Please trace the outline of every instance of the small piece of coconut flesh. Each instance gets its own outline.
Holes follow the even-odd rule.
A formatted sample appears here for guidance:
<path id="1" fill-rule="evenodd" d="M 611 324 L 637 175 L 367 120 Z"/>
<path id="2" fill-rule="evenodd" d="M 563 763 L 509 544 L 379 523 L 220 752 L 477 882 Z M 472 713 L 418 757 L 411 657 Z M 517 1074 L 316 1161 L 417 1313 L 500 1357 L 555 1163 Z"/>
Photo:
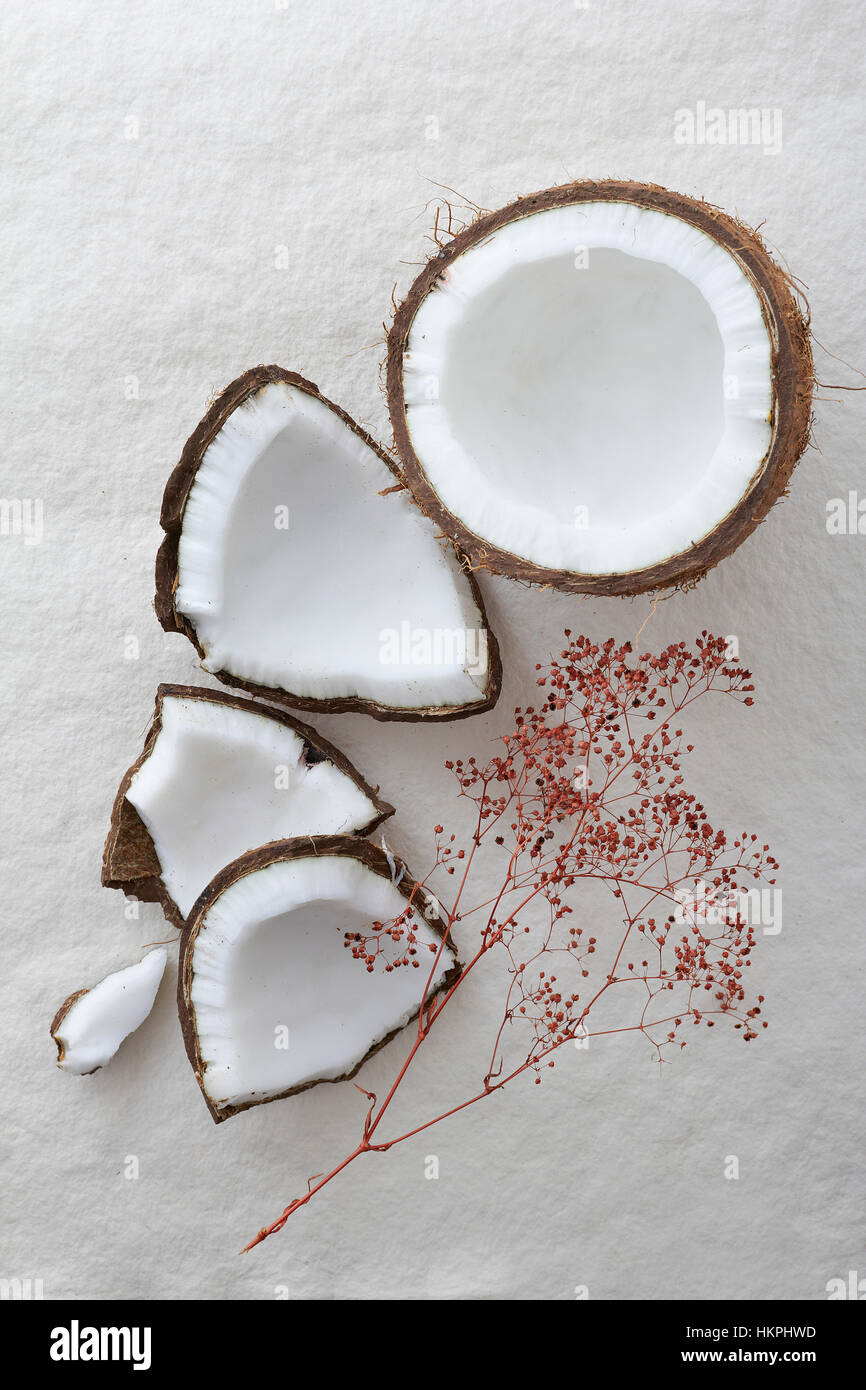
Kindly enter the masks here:
<path id="1" fill-rule="evenodd" d="M 425 982 L 436 956 L 426 948 L 441 941 L 421 915 L 413 914 L 420 967 L 402 966 L 386 974 L 381 960 L 370 974 L 343 944 L 345 932 L 369 931 L 372 921 L 387 923 L 402 914 L 407 902 L 395 883 L 350 855 L 310 856 L 272 863 L 235 881 L 211 904 L 200 923 L 184 971 L 200 1060 L 200 1083 L 216 1119 L 238 1107 L 261 1103 L 318 1081 L 342 1078 L 353 1072 L 376 1044 L 417 1015 Z M 451 950 L 444 949 L 431 988 L 435 989 L 455 961 Z"/>
<path id="2" fill-rule="evenodd" d="M 369 445 L 326 402 L 285 381 L 273 381 L 252 393 L 234 410 L 203 455 L 189 493 L 179 543 L 175 610 L 191 622 L 204 653 L 204 668 L 309 700 L 360 699 L 398 710 L 462 707 L 485 701 L 489 676 L 486 626 L 453 548 L 438 541 L 435 527 L 396 486 L 395 475 Z"/>
<path id="3" fill-rule="evenodd" d="M 380 810 L 360 785 L 328 759 L 307 764 L 304 740 L 298 732 L 269 715 L 198 697 L 163 696 L 161 703 L 161 726 L 148 757 L 134 775 L 126 794 L 151 836 L 167 890 L 185 918 L 199 894 L 219 870 L 246 851 L 269 842 L 298 835 L 362 833 L 380 818 Z"/>
<path id="4" fill-rule="evenodd" d="M 151 1012 L 167 961 L 166 948 L 157 948 L 147 953 L 141 961 L 109 975 L 94 987 L 71 995 L 58 1012 L 51 1026 L 51 1035 L 58 1047 L 58 1067 L 74 1074 L 89 1074 L 106 1065 L 118 1050 L 124 1039 L 137 1029 Z"/>
<path id="5" fill-rule="evenodd" d="M 637 571 L 683 552 L 709 534 L 741 501 L 772 443 L 772 346 L 757 292 L 731 253 L 705 233 L 673 215 L 625 202 L 582 202 L 536 212 L 505 224 L 455 258 L 420 304 L 409 331 L 403 365 L 407 425 L 415 454 L 443 506 L 478 538 L 538 566 L 593 575 Z"/>

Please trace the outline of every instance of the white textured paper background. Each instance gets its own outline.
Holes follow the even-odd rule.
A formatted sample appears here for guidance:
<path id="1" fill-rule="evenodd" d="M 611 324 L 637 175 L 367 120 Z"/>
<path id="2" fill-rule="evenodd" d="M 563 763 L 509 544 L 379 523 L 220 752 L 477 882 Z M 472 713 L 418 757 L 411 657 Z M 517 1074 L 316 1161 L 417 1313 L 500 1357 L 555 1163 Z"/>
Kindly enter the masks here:
<path id="1" fill-rule="evenodd" d="M 520 0 L 516 3 L 160 0 L 6 0 L 3 96 L 6 177 L 2 209 L 3 497 L 44 500 L 44 541 L 0 537 L 3 604 L 2 1254 L 0 1276 L 42 1278 L 46 1297 L 272 1298 L 280 1285 L 294 1298 L 571 1298 L 580 1284 L 594 1297 L 823 1298 L 828 1279 L 866 1268 L 857 1174 L 863 1155 L 863 537 L 827 535 L 826 501 L 863 486 L 864 397 L 829 389 L 788 501 L 696 590 L 660 605 L 641 639 L 654 647 L 708 629 L 736 636 L 758 683 L 756 708 L 698 708 L 692 778 L 717 824 L 758 831 L 782 861 L 784 930 L 760 940 L 752 973 L 772 1027 L 747 1049 L 734 1033 L 702 1031 L 659 1081 L 645 1046 L 625 1041 L 569 1053 L 541 1088 L 522 1081 L 415 1142 L 358 1164 L 266 1246 L 241 1259 L 237 1248 L 355 1139 L 362 1101 L 351 1086 L 324 1087 L 214 1127 L 185 1060 L 168 977 L 153 1015 L 107 1070 L 84 1080 L 57 1072 L 47 1024 L 65 994 L 138 957 L 142 944 L 171 936 L 155 906 L 126 921 L 122 896 L 99 887 L 100 854 L 118 778 L 138 753 L 158 681 L 198 679 L 191 645 L 161 632 L 150 607 L 162 484 L 214 391 L 258 361 L 301 370 L 379 436 L 390 439 L 378 377 L 383 321 L 426 253 L 438 180 L 488 207 L 574 176 L 650 179 L 713 200 L 757 225 L 808 287 L 816 336 L 841 357 L 863 366 L 862 1 L 758 0 Z M 581 601 L 486 578 L 482 590 L 503 648 L 507 682 L 497 711 L 450 727 L 385 726 L 361 715 L 316 720 L 400 809 L 388 836 L 417 870 L 427 869 L 434 820 L 454 818 L 445 756 L 489 752 L 566 624 L 597 637 L 634 637 L 651 601 Z M 450 1022 L 429 1042 L 412 1090 L 420 1119 L 447 1104 L 464 1059 L 481 1056 L 496 1016 L 500 982 L 477 978 L 453 1004 Z M 675 144 L 674 111 L 698 104 L 781 110 L 782 150 Z M 359 1078 L 380 1090 L 400 1058 L 398 1039 Z M 821 380 L 858 384 L 850 370 L 817 352 Z M 436 1153 L 440 1180 L 424 1180 L 424 1157 Z M 724 1180 L 726 1155 L 739 1157 L 740 1180 Z M 139 1180 L 123 1177 L 127 1155 L 139 1158 Z"/>

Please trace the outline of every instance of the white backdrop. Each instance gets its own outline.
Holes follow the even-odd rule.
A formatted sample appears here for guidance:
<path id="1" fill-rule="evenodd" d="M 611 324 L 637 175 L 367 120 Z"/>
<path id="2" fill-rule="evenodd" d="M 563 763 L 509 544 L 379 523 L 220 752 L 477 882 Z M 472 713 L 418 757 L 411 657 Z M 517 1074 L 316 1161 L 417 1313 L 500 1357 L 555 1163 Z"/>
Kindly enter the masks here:
<path id="1" fill-rule="evenodd" d="M 3 604 L 3 1082 L 2 1277 L 42 1278 L 45 1297 L 420 1298 L 590 1298 L 824 1298 L 828 1279 L 866 1268 L 856 1176 L 863 1155 L 863 536 L 827 534 L 826 503 L 862 485 L 864 396 L 823 389 L 812 448 L 796 471 L 790 495 L 747 543 L 694 590 L 661 604 L 642 634 L 645 646 L 692 638 L 703 628 L 736 637 L 759 686 L 754 710 L 723 704 L 697 713 L 693 781 L 717 824 L 755 829 L 782 861 L 784 930 L 760 940 L 752 973 L 772 1027 L 747 1049 L 735 1034 L 702 1032 L 660 1079 L 644 1045 L 625 1041 L 571 1053 L 540 1088 L 526 1080 L 399 1150 L 360 1162 L 264 1247 L 241 1259 L 237 1248 L 355 1138 L 362 1099 L 350 1086 L 325 1087 L 213 1126 L 185 1060 L 169 977 L 152 1016 L 105 1071 L 83 1080 L 56 1071 L 48 1024 L 59 1001 L 171 934 L 155 906 L 127 921 L 122 896 L 99 887 L 100 854 L 118 778 L 138 753 L 158 680 L 201 681 L 190 644 L 162 633 L 150 607 L 163 482 L 213 392 L 259 361 L 300 370 L 386 442 L 390 437 L 378 376 L 383 322 L 428 250 L 437 180 L 488 207 L 574 176 L 650 179 L 712 200 L 757 225 L 808 288 L 817 339 L 847 361 L 863 367 L 861 0 L 587 0 L 497 2 L 176 0 L 7 0 L 3 100 L 7 172 L 2 214 L 3 498 L 42 500 L 44 537 L 0 536 Z M 566 625 L 598 637 L 634 637 L 652 601 L 580 600 L 481 577 L 507 670 L 503 700 L 491 714 L 446 727 L 388 726 L 351 714 L 315 720 L 399 808 L 388 839 L 419 870 L 429 862 L 432 824 L 456 811 L 443 759 L 471 751 L 487 756 Z M 419 1067 L 414 1096 L 423 1116 L 453 1095 L 453 1077 L 488 1039 L 502 982 L 475 979 Z M 699 104 L 779 112 L 775 147 L 677 143 L 676 112 Z M 376 1091 L 395 1070 L 399 1038 L 359 1078 Z M 816 348 L 821 381 L 856 385 L 860 378 Z M 439 1157 L 439 1181 L 424 1179 L 427 1155 Z M 727 1156 L 739 1157 L 740 1179 L 724 1179 Z"/>

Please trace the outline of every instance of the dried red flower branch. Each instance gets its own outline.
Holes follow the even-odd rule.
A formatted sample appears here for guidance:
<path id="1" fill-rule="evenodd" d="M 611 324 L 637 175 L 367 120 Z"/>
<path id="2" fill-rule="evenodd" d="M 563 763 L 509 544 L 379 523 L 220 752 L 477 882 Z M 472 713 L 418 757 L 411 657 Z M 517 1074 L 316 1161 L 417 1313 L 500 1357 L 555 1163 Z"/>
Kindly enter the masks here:
<path id="1" fill-rule="evenodd" d="M 692 652 L 679 642 L 652 656 L 608 641 L 600 645 L 566 631 L 567 645 L 546 669 L 537 666 L 540 704 L 516 711 L 516 729 L 503 738 L 504 751 L 481 768 L 473 757 L 446 764 L 474 809 L 474 830 L 463 848 L 437 824 L 435 864 L 419 889 L 422 893 L 437 872 L 458 880 L 447 918 L 448 929 L 429 971 L 410 1049 L 384 1099 L 358 1086 L 369 1102 L 359 1142 L 339 1165 L 309 1181 L 307 1190 L 244 1248 L 250 1249 L 284 1226 L 286 1220 L 363 1153 L 386 1151 L 531 1072 L 537 1085 L 562 1045 L 612 1033 L 637 1032 L 647 1039 L 660 1065 L 688 1020 L 711 1027 L 725 1019 L 749 1041 L 757 1036 L 763 996 L 747 1001 L 744 978 L 755 939 L 748 889 L 778 867 L 767 846 L 743 832 L 732 840 L 711 825 L 704 807 L 685 787 L 681 764 L 693 746 L 685 743 L 679 717 L 695 700 L 713 691 L 752 705 L 751 673 L 729 658 L 725 640 L 702 633 Z M 402 1133 L 384 1137 L 381 1124 L 430 1030 L 480 962 L 496 949 L 506 960 L 509 984 L 483 1079 L 468 1099 Z M 346 945 L 369 971 L 421 965 L 411 919 L 417 902 L 390 923 L 373 923 L 368 934 L 347 934 Z M 612 893 L 622 917 L 617 931 L 567 924 L 574 908 L 565 899 L 586 880 L 596 880 Z M 436 963 L 455 925 L 476 917 L 480 934 L 463 972 L 445 993 L 429 997 Z M 501 848 L 505 864 L 500 886 L 492 897 L 470 906 L 467 887 L 484 841 Z"/>

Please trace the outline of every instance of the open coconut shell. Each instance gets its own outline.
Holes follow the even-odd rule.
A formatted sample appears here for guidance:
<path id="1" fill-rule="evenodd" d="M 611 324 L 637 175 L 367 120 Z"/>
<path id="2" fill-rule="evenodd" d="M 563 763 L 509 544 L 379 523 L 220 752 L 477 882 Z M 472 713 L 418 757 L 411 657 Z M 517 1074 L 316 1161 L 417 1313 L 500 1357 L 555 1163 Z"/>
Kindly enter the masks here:
<path id="1" fill-rule="evenodd" d="M 393 460 L 346 412 L 322 395 L 312 382 L 272 364 L 249 369 L 220 394 L 190 437 L 165 489 L 160 520 L 166 534 L 157 556 L 155 610 L 165 631 L 183 633 L 194 645 L 206 668 L 225 684 L 302 710 L 327 712 L 360 711 L 382 720 L 439 720 L 465 717 L 493 707 L 501 687 L 501 665 L 497 642 L 489 626 L 478 586 L 464 559 L 423 519 L 423 531 Z M 353 671 L 337 672 L 332 681 L 339 693 L 317 694 L 311 668 L 297 665 L 290 628 L 282 640 L 283 666 L 274 658 L 267 664 L 259 650 L 233 656 L 233 669 L 221 664 L 201 629 L 215 606 L 202 590 L 201 569 L 215 568 L 213 558 L 202 565 L 201 552 L 215 528 L 218 508 L 228 509 L 232 486 L 224 441 L 242 413 L 247 415 L 232 437 L 255 455 L 254 426 L 256 408 L 263 418 L 267 394 L 273 412 L 276 391 L 305 403 L 308 417 L 318 409 L 319 428 L 329 431 L 333 453 L 344 447 L 355 457 L 343 477 L 358 486 L 360 472 L 375 472 L 379 522 L 386 531 L 410 528 L 406 549 L 422 546 L 426 577 L 441 585 L 450 619 L 460 618 L 434 632 L 462 631 L 473 650 L 469 657 L 450 656 L 440 665 L 454 667 L 446 695 L 433 699 L 435 680 L 424 697 L 422 673 L 411 667 L 402 678 L 396 675 L 386 699 L 373 680 L 366 683 L 378 693 L 362 694 L 353 689 Z M 322 526 L 304 576 L 272 569 L 262 591 L 274 603 L 277 586 L 282 615 L 300 609 L 301 623 L 294 636 L 322 621 L 308 611 L 317 583 L 359 528 L 347 523 L 345 533 L 327 550 L 329 509 L 346 501 L 338 482 L 331 487 L 330 502 L 311 508 L 309 525 Z M 293 486 L 314 488 L 328 458 L 327 449 L 321 450 L 312 468 L 292 458 L 291 441 L 284 451 L 280 502 Z M 343 641 L 368 620 L 362 609 L 370 596 L 370 580 L 363 563 L 345 591 L 359 607 L 356 619 L 343 624 Z M 424 592 L 425 585 L 405 565 L 386 576 L 395 611 L 401 615 L 412 581 Z M 190 550 L 189 583 L 184 587 L 183 560 L 184 529 L 192 496 L 192 515 L 199 514 L 203 498 L 209 514 Z M 221 476 L 196 492 L 197 480 L 215 445 L 223 448 Z M 372 669 L 383 660 L 372 627 L 364 651 L 354 659 Z M 326 618 L 335 627 L 334 646 L 340 647 L 339 611 Z M 247 565 L 257 566 L 262 556 L 247 542 Z M 287 414 L 276 438 L 289 437 L 292 417 Z M 247 486 L 259 460 L 255 456 L 241 486 Z M 197 589 L 194 603 L 182 595 Z M 276 445 L 272 435 L 261 454 Z"/>
<path id="2" fill-rule="evenodd" d="M 277 842 L 243 856 L 220 872 L 202 894 L 190 914 L 181 937 L 178 983 L 178 1008 L 187 1054 L 210 1113 L 217 1123 L 251 1107 L 298 1094 L 322 1082 L 347 1081 L 419 1013 L 423 986 L 435 963 L 435 975 L 425 1002 L 452 985 L 462 969 L 450 941 L 440 948 L 448 925 L 434 897 L 407 875 L 404 863 L 370 842 L 337 836 Z M 272 926 L 298 910 L 302 915 L 299 937 L 307 954 L 323 951 L 326 959 L 319 976 L 295 961 L 286 978 L 298 981 L 298 1012 L 307 1011 L 299 1026 L 300 1042 L 291 1041 L 295 1056 L 316 1046 L 304 1032 L 323 1028 L 332 1034 L 355 1027 L 358 1033 L 347 1063 L 338 1061 L 342 1041 L 318 1074 L 282 1086 L 272 1076 L 269 1085 L 251 1086 L 240 1036 L 240 1006 L 232 1013 L 227 967 L 233 952 L 248 946 L 258 928 Z M 421 948 L 420 968 L 370 973 L 346 951 L 342 933 L 364 922 L 371 889 L 385 907 L 381 920 L 386 924 L 412 905 L 412 925 Z M 249 988 L 248 1006 L 266 1054 L 273 1050 L 271 1009 L 279 1009 L 276 1019 L 296 1029 L 289 999 L 264 998 L 262 986 L 280 991 L 278 960 L 256 967 L 247 958 L 244 968 L 231 971 L 235 989 Z M 303 915 L 320 902 L 331 871 L 347 883 L 333 889 L 337 897 L 324 899 L 328 923 L 304 924 Z M 376 1023 L 366 1016 L 355 1022 L 350 1012 L 375 1006 Z M 431 945 L 442 952 L 437 964 L 422 948 Z M 290 877 L 315 876 L 298 890 Z M 346 997 L 336 1004 L 331 995 L 342 988 Z M 303 1059 L 291 1066 L 311 1069 Z M 349 885 L 351 897 L 338 896 Z M 354 907 L 356 922 L 346 920 Z M 243 1093 L 232 1099 L 233 1086 Z M 212 941 L 205 940 L 210 925 Z"/>
<path id="3" fill-rule="evenodd" d="M 316 730 L 285 712 L 230 693 L 189 686 L 162 684 L 158 687 L 153 717 L 140 755 L 125 774 L 116 796 L 103 856 L 102 883 L 140 900 L 160 903 L 168 920 L 180 930 L 190 905 L 218 868 L 261 843 L 273 841 L 273 833 L 264 835 L 254 843 L 248 843 L 250 818 L 244 815 L 243 798 L 230 787 L 222 787 L 223 798 L 230 803 L 232 822 L 229 837 L 218 840 L 208 813 L 205 788 L 201 793 L 202 810 L 195 815 L 204 832 L 215 839 L 209 847 L 212 868 L 192 890 L 192 899 L 179 905 L 168 886 L 153 836 L 130 798 L 130 790 L 142 768 L 153 755 L 163 730 L 165 702 L 182 709 L 193 701 L 205 710 L 234 711 L 248 719 L 265 720 L 277 736 L 284 729 L 292 738 L 286 741 L 285 755 L 292 756 L 300 748 L 300 761 L 305 770 L 329 763 L 346 782 L 356 813 L 356 820 L 340 833 L 367 835 L 395 811 L 363 777 L 342 752 Z M 318 825 L 308 822 L 311 831 L 322 827 Z M 338 828 L 332 820 L 328 829 Z"/>
<path id="4" fill-rule="evenodd" d="M 809 441 L 813 374 L 808 322 L 793 291 L 791 278 L 771 257 L 757 232 L 708 203 L 649 184 L 609 180 L 577 182 L 524 197 L 466 226 L 423 267 L 396 313 L 388 338 L 387 391 L 395 441 L 409 486 L 420 505 L 477 569 L 567 591 L 627 595 L 696 581 L 741 544 L 785 492 L 794 467 Z M 618 358 L 604 364 L 604 300 L 586 298 L 592 279 L 579 280 L 601 250 L 599 274 L 636 274 L 643 256 L 654 262 L 634 291 L 634 327 L 652 310 L 652 295 L 670 296 L 685 325 L 698 324 L 715 292 L 729 320 L 730 340 L 720 328 L 726 373 L 745 369 L 748 400 L 724 402 L 720 359 L 709 373 L 723 433 L 714 455 L 711 424 L 695 418 L 695 434 L 707 433 L 707 489 L 716 488 L 718 501 L 697 500 L 695 516 L 670 512 L 670 544 L 643 493 L 646 477 L 638 463 L 605 451 L 603 411 L 611 410 L 615 427 L 629 414 L 627 397 L 611 407 L 598 360 L 616 373 Z M 560 450 L 559 494 L 569 496 L 570 425 L 592 416 L 597 404 L 603 419 L 582 476 L 587 490 L 615 511 L 634 497 L 634 562 L 614 520 L 594 534 L 571 536 L 568 508 L 546 510 L 549 460 Z M 567 401 L 549 448 L 543 420 L 521 410 L 540 357 L 554 368 L 581 331 L 584 309 L 587 323 L 596 315 L 579 367 L 562 389 L 579 391 L 581 370 L 598 391 L 581 397 L 570 419 Z M 655 429 L 653 404 L 634 427 L 638 449 L 652 449 L 674 417 Z M 691 487 L 703 488 L 703 474 L 689 472 L 689 428 L 677 445 L 683 485 L 670 507 Z M 693 368 L 688 331 L 678 344 L 671 330 L 671 360 L 685 382 Z M 663 275 L 682 253 L 684 294 Z M 575 270 L 556 281 L 552 267 L 556 255 Z M 543 315 L 533 289 L 530 271 L 548 298 Z M 743 313 L 751 325 L 738 347 L 734 342 Z M 742 449 L 724 444 L 738 432 L 751 438 Z M 483 409 L 490 427 L 486 440 L 476 424 Z M 631 350 L 626 330 L 616 342 L 624 357 Z M 605 568 L 605 553 L 616 549 L 621 559 Z M 515 438 L 510 473 L 500 471 Z M 651 372 L 655 345 L 649 342 L 645 360 Z M 532 313 L 537 313 L 538 339 L 530 335 Z M 611 248 L 624 253 L 614 269 Z M 761 379 L 764 352 L 770 381 Z M 565 346 L 551 348 L 556 332 Z M 508 489 L 520 497 L 516 510 Z"/>

